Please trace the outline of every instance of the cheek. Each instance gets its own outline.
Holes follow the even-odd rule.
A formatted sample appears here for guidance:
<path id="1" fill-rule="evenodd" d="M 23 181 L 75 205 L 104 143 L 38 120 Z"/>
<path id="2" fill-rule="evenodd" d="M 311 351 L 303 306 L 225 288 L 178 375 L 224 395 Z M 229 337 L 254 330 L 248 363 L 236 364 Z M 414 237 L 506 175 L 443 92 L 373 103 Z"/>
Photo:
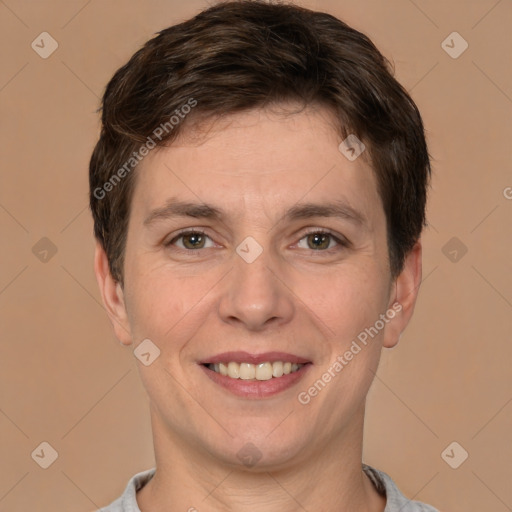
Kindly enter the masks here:
<path id="1" fill-rule="evenodd" d="M 387 290 L 386 283 L 381 272 L 374 266 L 347 265 L 341 266 L 328 274 L 314 277 L 303 275 L 297 287 L 297 296 L 304 298 L 304 302 L 311 311 L 327 326 L 329 337 L 334 340 L 334 344 L 343 346 L 357 336 L 360 332 L 374 324 L 387 305 Z"/>
<path id="2" fill-rule="evenodd" d="M 187 309 L 186 301 L 181 290 L 175 284 L 164 279 L 151 279 L 149 275 L 141 276 L 137 279 L 133 279 L 130 283 L 130 294 L 127 300 L 127 307 L 131 326 L 134 333 L 139 337 L 146 337 L 151 339 L 163 341 L 164 337 L 185 314 Z"/>
<path id="3" fill-rule="evenodd" d="M 131 281 L 131 290 L 128 307 L 130 324 L 136 341 L 148 338 L 156 343 L 164 357 L 179 352 L 201 327 L 205 315 L 214 309 L 205 296 L 210 287 L 205 279 L 189 276 L 180 278 L 175 276 L 175 272 L 158 270 L 158 271 L 142 273 Z"/>
<path id="4" fill-rule="evenodd" d="M 363 271 L 354 267 L 343 271 L 327 280 L 323 289 L 312 287 L 308 305 L 317 304 L 315 311 L 324 323 L 329 326 L 329 337 L 326 344 L 328 348 L 326 357 L 322 359 L 318 372 L 308 385 L 313 386 L 304 390 L 309 396 L 319 396 L 313 407 L 318 407 L 319 421 L 335 429 L 342 428 L 341 419 L 350 417 L 362 403 L 373 380 L 380 359 L 382 330 L 370 330 L 385 311 L 387 304 L 387 283 L 378 271 L 367 268 Z"/>

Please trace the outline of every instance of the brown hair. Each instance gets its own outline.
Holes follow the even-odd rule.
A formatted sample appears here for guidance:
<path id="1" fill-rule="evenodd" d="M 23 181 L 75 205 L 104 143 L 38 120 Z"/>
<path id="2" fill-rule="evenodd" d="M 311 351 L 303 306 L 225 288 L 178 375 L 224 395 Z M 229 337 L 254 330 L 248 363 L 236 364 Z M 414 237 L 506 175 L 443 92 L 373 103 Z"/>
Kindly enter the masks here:
<path id="1" fill-rule="evenodd" d="M 425 224 L 425 205 L 431 169 L 422 120 L 416 105 L 403 87 L 394 79 L 391 65 L 366 36 L 331 15 L 292 5 L 243 0 L 219 3 L 185 22 L 161 31 L 132 56 L 128 62 L 116 72 L 108 84 L 102 102 L 102 130 L 90 161 L 90 205 L 94 220 L 94 234 L 106 251 L 112 276 L 123 284 L 123 260 L 135 173 L 131 172 L 141 158 L 144 148 L 169 144 L 188 125 L 206 116 L 216 117 L 251 109 L 295 101 L 305 106 L 315 104 L 327 107 L 337 121 L 339 134 L 344 138 L 353 133 L 366 145 L 376 177 L 386 216 L 391 275 L 395 278 L 403 268 L 404 258 L 418 239 Z"/>

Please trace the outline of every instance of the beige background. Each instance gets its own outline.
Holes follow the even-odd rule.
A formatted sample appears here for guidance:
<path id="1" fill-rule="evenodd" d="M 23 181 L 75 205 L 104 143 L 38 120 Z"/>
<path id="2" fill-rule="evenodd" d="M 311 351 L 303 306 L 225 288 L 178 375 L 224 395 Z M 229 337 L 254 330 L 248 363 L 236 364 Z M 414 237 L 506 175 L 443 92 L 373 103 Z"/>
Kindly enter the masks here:
<path id="1" fill-rule="evenodd" d="M 1 351 L 0 356 L 0 511 L 87 512 L 119 497 L 131 475 L 154 465 L 147 398 L 138 377 L 135 357 L 116 341 L 101 304 L 93 272 L 92 222 L 87 207 L 89 156 L 98 133 L 97 107 L 104 87 L 115 70 L 154 32 L 192 15 L 207 5 L 204 1 L 142 0 L 0 0 L 0 38 L 2 61 L 0 68 L 1 152 L 0 219 L 3 246 L 0 256 Z M 414 319 L 397 348 L 385 353 L 369 398 L 365 439 L 365 461 L 388 472 L 406 494 L 450 512 L 512 511 L 512 338 L 512 188 L 512 70 L 512 1 L 494 0 L 318 0 L 301 4 L 330 12 L 368 34 L 387 57 L 395 61 L 397 77 L 411 93 L 424 115 L 435 171 L 428 212 L 430 226 L 424 236 L 424 278 Z M 60 46 L 48 59 L 42 59 L 30 46 L 42 31 L 50 33 Z M 453 469 L 440 457 L 444 449 L 456 440 L 470 455 L 458 469 Z M 455 30 L 470 44 L 457 60 L 447 55 L 441 43 Z M 45 441 L 58 452 L 58 459 L 45 471 L 30 456 Z M 45 262 L 33 247 L 43 236 L 50 239 L 58 251 Z M 468 249 L 465 255 L 456 247 L 443 248 L 453 236 Z"/>

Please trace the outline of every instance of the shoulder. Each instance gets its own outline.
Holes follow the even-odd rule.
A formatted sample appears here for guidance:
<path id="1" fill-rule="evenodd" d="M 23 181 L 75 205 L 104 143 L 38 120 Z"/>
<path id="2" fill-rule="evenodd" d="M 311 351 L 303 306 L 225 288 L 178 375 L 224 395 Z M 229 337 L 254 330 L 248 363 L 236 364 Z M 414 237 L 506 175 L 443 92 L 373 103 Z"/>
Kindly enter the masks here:
<path id="1" fill-rule="evenodd" d="M 376 488 L 378 492 L 386 496 L 386 507 L 384 512 L 440 512 L 439 510 L 427 504 L 416 501 L 410 500 L 403 495 L 389 475 L 384 472 L 363 464 L 363 470 L 370 479 Z"/>
<path id="2" fill-rule="evenodd" d="M 153 476 L 155 474 L 156 468 L 152 468 L 138 473 L 131 477 L 126 486 L 122 495 L 114 501 L 105 507 L 99 509 L 99 512 L 140 512 L 136 499 L 136 494 Z"/>

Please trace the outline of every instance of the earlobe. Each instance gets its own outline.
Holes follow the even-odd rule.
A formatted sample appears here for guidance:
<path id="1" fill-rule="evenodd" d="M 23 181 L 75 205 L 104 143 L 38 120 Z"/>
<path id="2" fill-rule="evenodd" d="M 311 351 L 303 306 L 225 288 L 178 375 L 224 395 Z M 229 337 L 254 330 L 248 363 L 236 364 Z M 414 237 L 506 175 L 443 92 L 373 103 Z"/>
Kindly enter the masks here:
<path id="1" fill-rule="evenodd" d="M 408 324 L 413 314 L 422 276 L 422 249 L 421 240 L 418 240 L 405 258 L 403 269 L 399 276 L 397 277 L 393 286 L 393 291 L 388 308 L 397 311 L 395 317 L 387 324 L 383 339 L 383 347 L 390 348 L 396 346 L 402 333 Z"/>
<path id="2" fill-rule="evenodd" d="M 126 310 L 123 290 L 120 284 L 111 275 L 106 254 L 101 244 L 97 240 L 95 249 L 94 268 L 96 277 L 104 305 L 113 326 L 116 337 L 123 345 L 130 345 L 132 342 L 129 323 Z"/>

